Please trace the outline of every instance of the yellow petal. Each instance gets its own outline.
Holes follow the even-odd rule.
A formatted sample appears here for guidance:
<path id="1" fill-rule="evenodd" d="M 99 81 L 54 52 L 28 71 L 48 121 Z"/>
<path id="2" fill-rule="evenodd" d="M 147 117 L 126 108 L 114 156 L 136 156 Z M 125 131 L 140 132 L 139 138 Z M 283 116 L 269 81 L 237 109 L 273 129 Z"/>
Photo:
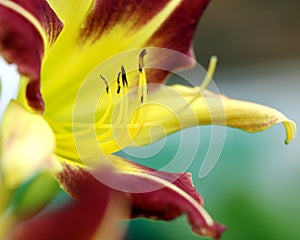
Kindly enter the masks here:
<path id="1" fill-rule="evenodd" d="M 42 168 L 49 167 L 53 167 L 52 157 L 55 147 L 55 139 L 52 131 L 48 124 L 40 115 L 29 113 L 16 101 L 11 101 L 4 115 L 2 125 L 1 154 L 1 168 L 5 182 L 10 187 L 15 187 L 23 181 Z"/>
<path id="2" fill-rule="evenodd" d="M 286 138 L 285 143 L 289 143 L 294 137 L 296 133 L 296 124 L 276 109 L 272 108 L 262 105 L 240 100 L 231 99 L 221 95 L 220 97 L 224 106 L 226 117 L 226 125 L 232 127 L 239 128 L 246 131 L 251 132 L 257 132 L 265 130 L 269 128 L 278 123 L 283 123 L 286 131 Z M 218 97 L 218 95 L 212 93 L 207 91 L 206 95 L 210 98 Z"/>
<path id="3" fill-rule="evenodd" d="M 142 145 L 155 141 L 165 136 L 181 129 L 193 126 L 211 124 L 222 125 L 237 128 L 250 132 L 257 132 L 265 130 L 278 123 L 283 123 L 286 130 L 286 143 L 290 142 L 296 134 L 296 126 L 294 122 L 275 109 L 258 104 L 228 98 L 222 95 L 219 95 L 206 90 L 199 94 L 199 89 L 179 85 L 175 85 L 171 87 L 165 86 L 155 93 L 149 96 L 149 101 L 143 106 L 145 114 L 143 126 L 138 136 L 135 140 L 135 144 Z"/>
<path id="4" fill-rule="evenodd" d="M 70 121 L 72 106 L 81 85 L 89 73 L 102 62 L 116 55 L 132 49 L 141 48 L 145 46 L 152 46 L 167 47 L 191 55 L 190 48 L 190 43 L 197 21 L 201 14 L 207 2 L 199 0 L 194 3 L 194 8 L 189 7 L 189 1 L 178 0 L 157 2 L 141 1 L 90 1 L 85 2 L 77 1 L 59 1 L 51 0 L 50 4 L 65 24 L 63 29 L 49 53 L 45 58 L 42 71 L 42 86 L 43 97 L 47 105 L 45 113 L 48 117 L 57 120 Z M 122 63 L 127 70 L 132 61 L 136 65 L 137 56 L 129 60 L 126 58 Z M 120 67 L 119 63 L 116 68 L 109 66 L 110 75 L 117 76 Z M 62 111 L 57 111 L 57 105 L 63 102 L 65 106 L 72 105 Z M 183 31 L 174 31 L 174 26 L 178 26 Z M 111 78 L 105 74 L 105 69 L 101 72 L 108 78 Z M 182 36 L 182 32 L 187 33 Z"/>
<path id="5" fill-rule="evenodd" d="M 57 15 L 61 21 L 62 20 L 66 25 L 73 25 L 73 27 L 78 27 L 78 24 L 82 22 L 84 17 L 88 14 L 87 13 L 90 9 L 94 1 L 94 0 L 79 1 L 71 0 L 47 0 L 48 3 Z"/>

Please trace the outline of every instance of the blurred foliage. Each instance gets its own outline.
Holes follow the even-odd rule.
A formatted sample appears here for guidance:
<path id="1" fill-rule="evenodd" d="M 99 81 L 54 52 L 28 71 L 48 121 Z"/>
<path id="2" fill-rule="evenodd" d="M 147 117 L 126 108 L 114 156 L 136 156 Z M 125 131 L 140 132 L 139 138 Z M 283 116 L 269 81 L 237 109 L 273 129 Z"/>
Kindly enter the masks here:
<path id="1" fill-rule="evenodd" d="M 28 217 L 37 212 L 46 206 L 59 194 L 60 188 L 57 182 L 53 177 L 51 173 L 47 172 L 42 172 L 30 179 L 17 189 L 14 193 L 11 204 L 10 208 L 13 209 L 15 216 L 22 217 Z"/>

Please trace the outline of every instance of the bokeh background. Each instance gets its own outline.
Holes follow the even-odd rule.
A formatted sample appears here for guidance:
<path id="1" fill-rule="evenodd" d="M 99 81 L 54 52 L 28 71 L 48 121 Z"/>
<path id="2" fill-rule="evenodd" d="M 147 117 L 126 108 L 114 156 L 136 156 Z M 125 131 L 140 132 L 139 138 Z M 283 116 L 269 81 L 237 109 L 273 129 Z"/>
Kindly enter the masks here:
<path id="1" fill-rule="evenodd" d="M 207 67 L 209 56 L 216 54 L 219 58 L 219 64 L 214 80 L 220 92 L 231 97 L 252 101 L 274 107 L 281 111 L 296 122 L 300 127 L 300 114 L 299 110 L 300 92 L 300 0 L 281 1 L 277 0 L 234 0 L 220 1 L 214 0 L 208 7 L 199 25 L 194 43 L 197 59 L 202 66 Z M 238 239 L 249 240 L 265 240 L 300 239 L 300 140 L 298 135 L 288 146 L 284 144 L 284 129 L 281 124 L 266 131 L 252 135 L 236 129 L 228 129 L 224 148 L 216 166 L 210 174 L 202 180 L 198 176 L 200 167 L 208 146 L 211 131 L 209 127 L 200 127 L 201 139 L 197 156 L 188 170 L 193 173 L 194 183 L 205 199 L 205 207 L 214 219 L 225 224 L 229 228 L 221 239 L 228 240 Z M 134 240 L 185 240 L 202 239 L 192 233 L 184 217 L 171 222 L 155 221 L 141 219 L 130 221 L 127 239 Z M 176 152 L 180 133 L 172 135 L 168 138 L 164 149 L 157 154 L 141 163 L 154 167 L 160 167 L 171 159 L 170 152 Z M 193 139 L 193 130 L 189 129 L 187 131 Z"/>

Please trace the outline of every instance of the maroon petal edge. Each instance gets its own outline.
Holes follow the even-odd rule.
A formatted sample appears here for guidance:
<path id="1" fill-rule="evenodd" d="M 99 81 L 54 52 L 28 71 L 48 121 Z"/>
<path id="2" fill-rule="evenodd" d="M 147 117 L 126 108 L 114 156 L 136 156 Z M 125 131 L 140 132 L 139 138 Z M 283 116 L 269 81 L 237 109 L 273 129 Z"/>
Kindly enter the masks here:
<path id="1" fill-rule="evenodd" d="M 109 32 L 116 24 L 125 23 L 129 21 L 132 22 L 132 27 L 136 29 L 141 28 L 157 14 L 170 0 L 151 1 L 147 0 L 96 0 L 94 4 L 85 21 L 84 27 L 80 33 L 80 39 L 84 41 L 89 40 L 95 41 L 99 38 L 104 34 L 109 34 Z"/>
<path id="2" fill-rule="evenodd" d="M 39 22 L 45 31 L 49 45 L 53 44 L 62 30 L 63 28 L 63 24 L 49 5 L 46 0 L 11 0 L 32 14 Z"/>
<path id="3" fill-rule="evenodd" d="M 160 61 L 161 66 L 165 69 L 169 69 L 173 71 L 179 69 L 192 67 L 195 64 L 193 51 L 192 46 L 192 42 L 196 28 L 200 18 L 210 1 L 211 0 L 183 0 L 182 2 L 169 17 L 164 23 L 155 33 L 149 40 L 145 45 L 145 46 L 165 48 L 174 50 L 186 55 L 190 57 L 190 61 L 183 58 L 173 57 L 168 57 L 168 59 L 164 59 L 164 57 L 160 55 L 156 55 L 156 60 Z M 150 83 L 158 83 L 163 82 L 169 72 L 161 70 L 150 70 L 148 74 L 148 78 Z"/>
<path id="4" fill-rule="evenodd" d="M 0 53 L 8 63 L 15 63 L 18 67 L 19 72 L 29 78 L 29 83 L 26 90 L 26 95 L 29 105 L 33 108 L 39 111 L 44 111 L 44 104 L 40 90 L 40 77 L 42 60 L 45 48 L 42 37 L 39 32 L 31 22 L 30 22 L 18 12 L 0 3 Z M 17 3 L 27 11 L 37 18 L 41 25 L 44 29 L 48 38 L 49 44 L 55 40 L 62 28 L 62 24 L 51 9 L 46 1 L 40 0 L 42 1 L 14 1 Z"/>
<path id="5" fill-rule="evenodd" d="M 105 181 L 110 181 L 112 187 L 116 184 L 121 184 L 125 187 L 121 190 L 111 189 L 126 199 L 131 205 L 131 218 L 141 217 L 145 217 L 153 219 L 171 220 L 183 214 L 187 214 L 188 219 L 193 231 L 199 235 L 206 236 L 216 239 L 220 237 L 225 228 L 224 226 L 213 221 L 204 210 L 202 207 L 203 203 L 203 199 L 196 191 L 191 180 L 191 174 L 187 173 L 181 174 L 170 173 L 157 171 L 126 161 L 126 164 L 132 165 L 135 169 L 140 169 L 140 173 L 128 172 L 114 173 L 102 169 L 96 172 L 91 173 L 82 168 L 75 168 L 69 165 L 64 165 L 64 171 L 58 175 L 58 179 L 64 189 L 72 196 L 77 199 L 81 199 L 83 197 L 80 190 L 80 185 L 87 185 L 91 184 L 96 187 L 103 185 L 93 176 L 105 177 Z M 154 191 L 149 191 L 149 187 L 154 188 Z M 95 187 L 94 192 L 98 191 Z"/>
<path id="6" fill-rule="evenodd" d="M 135 46 L 138 47 L 156 47 L 170 49 L 186 55 L 191 59 L 171 57 L 166 58 L 160 54 L 153 56 L 154 61 L 159 61 L 162 69 L 168 69 L 172 71 L 179 69 L 191 67 L 194 65 L 194 55 L 192 49 L 192 40 L 199 20 L 210 0 L 183 0 L 143 46 Z M 124 23 L 131 22 L 132 26 L 132 31 L 137 31 L 150 21 L 161 10 L 173 0 L 147 1 L 149 0 L 124 0 L 120 1 L 114 0 L 96 0 L 92 8 L 85 21 L 84 26 L 79 35 L 80 41 L 84 43 L 86 41 L 96 42 L 103 34 L 109 34 L 115 25 Z M 169 72 L 162 70 L 147 70 L 148 83 L 160 83 L 164 81 Z M 121 41 L 126 36 L 119 36 Z"/>

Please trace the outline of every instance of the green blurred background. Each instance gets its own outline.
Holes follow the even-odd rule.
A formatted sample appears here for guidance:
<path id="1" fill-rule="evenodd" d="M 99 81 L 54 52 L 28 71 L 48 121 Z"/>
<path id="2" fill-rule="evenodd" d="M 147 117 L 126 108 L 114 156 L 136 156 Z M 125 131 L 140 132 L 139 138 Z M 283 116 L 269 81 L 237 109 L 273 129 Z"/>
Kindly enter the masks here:
<path id="1" fill-rule="evenodd" d="M 300 96 L 300 14 L 300 0 L 277 1 L 271 0 L 258 1 L 234 0 L 220 1 L 214 0 L 208 7 L 199 25 L 195 40 L 195 51 L 199 62 L 206 68 L 209 56 L 215 54 L 219 57 L 219 65 L 214 80 L 220 92 L 231 97 L 253 101 L 277 108 L 300 125 L 300 114 L 299 110 Z M 300 239 L 300 141 L 298 136 L 288 145 L 284 144 L 284 129 L 281 124 L 261 133 L 251 134 L 234 129 L 228 129 L 224 148 L 216 166 L 210 174 L 202 180 L 198 176 L 200 167 L 208 146 L 210 137 L 210 127 L 200 127 L 201 139 L 197 156 L 188 170 L 193 173 L 193 179 L 196 186 L 205 199 L 205 207 L 214 219 L 225 224 L 228 229 L 221 239 L 228 240 L 236 239 L 251 240 L 270 239 L 274 240 L 291 239 Z M 184 217 L 171 222 L 144 220 L 134 220 L 129 223 L 128 240 L 169 240 L 202 239 L 192 233 Z M 161 167 L 165 163 L 172 160 L 171 152 L 177 152 L 179 133 L 169 137 L 163 150 L 158 154 L 147 160 L 138 161 L 144 164 L 154 167 Z M 187 133 L 193 138 L 193 129 L 187 129 Z M 187 147 L 186 156 L 190 156 Z"/>

